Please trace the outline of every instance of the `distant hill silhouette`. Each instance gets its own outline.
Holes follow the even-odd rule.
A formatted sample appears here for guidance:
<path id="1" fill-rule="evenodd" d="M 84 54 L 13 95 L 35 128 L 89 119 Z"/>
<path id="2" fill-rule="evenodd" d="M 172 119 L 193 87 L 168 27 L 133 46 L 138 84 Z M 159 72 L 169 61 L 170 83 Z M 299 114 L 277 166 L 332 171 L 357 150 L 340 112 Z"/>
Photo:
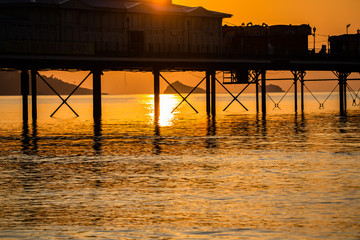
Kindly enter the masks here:
<path id="1" fill-rule="evenodd" d="M 190 93 L 193 89 L 193 87 L 185 85 L 178 81 L 175 82 L 171 84 L 176 90 L 177 90 L 181 93 Z M 167 94 L 172 94 L 176 93 L 174 89 L 170 86 L 169 86 L 165 89 L 164 93 Z M 205 93 L 207 92 L 203 89 L 198 87 L 198 88 L 195 89 L 193 93 Z"/>
<path id="2" fill-rule="evenodd" d="M 0 95 L 21 95 L 20 78 L 20 72 L 16 71 L 0 71 Z M 75 89 L 76 85 L 65 82 L 53 76 L 48 77 L 43 75 L 41 76 L 61 95 L 67 95 L 71 93 Z M 37 95 L 53 95 L 55 94 L 38 76 L 37 83 Z M 77 95 L 88 95 L 92 94 L 92 90 L 90 89 L 80 87 L 74 94 Z"/>
<path id="3" fill-rule="evenodd" d="M 280 86 L 272 84 L 268 84 L 270 85 L 266 85 L 266 91 L 269 92 L 284 92 L 284 91 Z M 259 85 L 259 91 L 261 91 L 261 87 Z"/>
<path id="4" fill-rule="evenodd" d="M 193 88 L 193 87 L 185 85 L 178 81 L 175 82 L 171 85 L 181 93 L 189 93 Z M 270 84 L 266 86 L 267 93 L 268 92 L 284 92 L 284 91 L 280 86 L 272 84 Z M 172 94 L 177 93 L 169 86 L 165 89 L 164 93 L 167 94 Z M 205 90 L 201 88 L 197 88 L 193 93 L 206 93 L 206 91 Z M 260 92 L 261 91 L 261 87 L 259 87 Z"/>

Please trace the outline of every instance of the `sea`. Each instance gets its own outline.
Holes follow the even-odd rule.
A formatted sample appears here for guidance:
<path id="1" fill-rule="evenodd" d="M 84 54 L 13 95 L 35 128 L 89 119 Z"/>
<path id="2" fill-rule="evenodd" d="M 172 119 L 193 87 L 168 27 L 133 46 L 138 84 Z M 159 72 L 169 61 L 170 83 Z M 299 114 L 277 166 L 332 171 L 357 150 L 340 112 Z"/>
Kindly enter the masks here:
<path id="1" fill-rule="evenodd" d="M 154 96 L 145 94 L 133 95 L 102 95 L 102 120 L 94 122 L 92 115 L 92 96 L 72 96 L 67 103 L 77 112 L 78 118 L 65 104 L 51 117 L 52 112 L 63 102 L 56 96 L 38 96 L 38 118 L 36 122 L 31 121 L 31 112 L 27 123 L 22 121 L 21 96 L 1 96 L 0 102 L 0 239 L 167 239 L 270 239 L 360 239 L 360 112 L 359 99 L 349 94 L 347 104 L 347 116 L 340 116 L 338 94 L 325 92 L 305 93 L 305 112 L 300 109 L 300 95 L 298 111 L 294 111 L 294 93 L 269 93 L 267 100 L 267 116 L 256 113 L 255 93 L 244 93 L 238 99 L 248 110 L 235 101 L 223 111 L 233 99 L 229 94 L 217 94 L 216 117 L 206 116 L 205 94 L 192 94 L 187 100 L 198 113 L 186 101 L 173 111 L 183 99 L 177 95 L 160 95 L 160 116 L 158 120 L 154 118 Z"/>

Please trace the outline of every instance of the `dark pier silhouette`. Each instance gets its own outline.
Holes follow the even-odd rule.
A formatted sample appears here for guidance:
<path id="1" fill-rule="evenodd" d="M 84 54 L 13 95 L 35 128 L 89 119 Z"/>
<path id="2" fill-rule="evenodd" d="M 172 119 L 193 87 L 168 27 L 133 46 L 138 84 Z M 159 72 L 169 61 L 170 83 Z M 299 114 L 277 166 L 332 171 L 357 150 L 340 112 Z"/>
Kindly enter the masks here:
<path id="1" fill-rule="evenodd" d="M 282 25 L 270 26 L 266 25 L 222 26 L 222 20 L 232 15 L 208 10 L 202 7 L 189 7 L 176 5 L 169 1 L 160 5 L 150 0 L 127 1 L 123 0 L 112 1 L 66 0 L 62 1 L 48 0 L 22 0 L 16 1 L 0 0 L 0 68 L 5 69 L 21 70 L 21 88 L 24 122 L 28 122 L 28 96 L 31 90 L 32 119 L 36 123 L 37 115 L 37 80 L 44 80 L 37 71 L 44 70 L 76 70 L 89 71 L 88 75 L 70 95 L 64 99 L 47 83 L 50 88 L 61 98 L 62 102 L 58 109 L 65 104 L 77 115 L 67 101 L 86 79 L 91 76 L 93 80 L 93 114 L 95 122 L 101 122 L 101 77 L 104 71 L 145 71 L 152 72 L 154 77 L 154 99 L 155 119 L 158 119 L 160 112 L 160 80 L 166 80 L 160 73 L 170 71 L 196 71 L 205 73 L 202 81 L 206 81 L 206 110 L 208 115 L 214 117 L 216 113 L 216 87 L 221 86 L 232 95 L 233 100 L 229 105 L 236 101 L 246 109 L 238 99 L 242 92 L 251 84 L 256 84 L 256 110 L 266 116 L 267 94 L 266 89 L 267 71 L 291 71 L 293 78 L 279 80 L 293 81 L 294 91 L 294 112 L 298 112 L 298 86 L 300 82 L 300 110 L 304 112 L 304 92 L 306 71 L 333 71 L 339 86 L 339 115 L 346 115 L 347 105 L 347 82 L 354 79 L 348 79 L 351 73 L 360 71 L 360 34 L 350 34 L 329 37 L 330 50 L 324 46 L 318 54 L 313 48 L 309 50 L 308 37 L 316 33 L 309 25 Z M 242 84 L 245 88 L 236 96 L 226 89 L 226 84 Z M 216 72 L 223 72 L 224 76 L 222 83 L 216 76 Z M 191 106 L 187 99 L 179 93 L 183 100 Z M 279 102 L 274 104 L 279 108 Z"/>

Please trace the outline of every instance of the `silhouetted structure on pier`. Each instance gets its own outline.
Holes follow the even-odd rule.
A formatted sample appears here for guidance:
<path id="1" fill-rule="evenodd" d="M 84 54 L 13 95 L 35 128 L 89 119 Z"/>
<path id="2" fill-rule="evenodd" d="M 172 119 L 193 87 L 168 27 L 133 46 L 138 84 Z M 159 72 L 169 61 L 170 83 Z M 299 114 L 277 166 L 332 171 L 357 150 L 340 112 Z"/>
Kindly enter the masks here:
<path id="1" fill-rule="evenodd" d="M 32 115 L 36 121 L 36 82 L 38 77 L 46 82 L 37 72 L 43 69 L 68 69 L 89 70 L 89 74 L 78 87 L 92 74 L 93 79 L 94 119 L 101 118 L 101 75 L 104 70 L 122 71 L 120 70 L 150 71 L 154 73 L 155 116 L 159 116 L 159 83 L 161 79 L 167 80 L 161 75 L 161 71 L 204 71 L 205 75 L 201 82 L 206 81 L 206 108 L 209 115 L 215 116 L 216 102 L 216 82 L 226 89 L 223 83 L 238 84 L 245 84 L 245 88 L 251 84 L 256 84 L 257 96 L 257 111 L 260 111 L 258 88 L 261 84 L 261 112 L 266 115 L 266 70 L 287 70 L 292 71 L 295 91 L 295 111 L 297 111 L 297 83 L 301 82 L 301 110 L 305 109 L 303 95 L 306 70 L 320 70 L 333 71 L 339 80 L 339 91 L 340 113 L 346 114 L 346 92 L 347 80 L 350 72 L 360 72 L 360 34 L 329 37 L 331 50 L 327 52 L 324 48 L 320 55 L 308 49 L 308 37 L 313 34 L 309 25 L 279 25 L 273 26 L 248 24 L 243 26 L 222 26 L 222 19 L 232 15 L 208 10 L 202 7 L 190 7 L 177 5 L 168 0 L 159 3 L 149 0 L 18 0 L 0 0 L 0 68 L 21 69 L 21 91 L 23 98 L 23 110 L 24 122 L 28 119 L 27 98 L 30 91 L 29 84 L 31 75 Z M 226 82 L 221 83 L 216 77 L 216 71 L 223 71 Z M 75 90 L 65 99 L 58 95 L 67 106 L 76 113 L 66 102 Z M 238 99 L 239 95 L 235 96 L 229 92 L 239 104 L 245 108 Z M 187 102 L 186 97 L 182 100 Z"/>
<path id="2" fill-rule="evenodd" d="M 160 4 L 159 1 L 123 0 L 23 0 L 17 1 L 1 0 L 0 17 L 0 39 L 2 43 L 0 47 L 1 51 L 6 53 L 86 56 L 132 56 L 177 56 L 201 55 L 208 56 L 219 56 L 221 49 L 221 34 L 222 19 L 232 15 L 207 10 L 201 7 L 189 7 L 172 4 L 170 0 Z"/>

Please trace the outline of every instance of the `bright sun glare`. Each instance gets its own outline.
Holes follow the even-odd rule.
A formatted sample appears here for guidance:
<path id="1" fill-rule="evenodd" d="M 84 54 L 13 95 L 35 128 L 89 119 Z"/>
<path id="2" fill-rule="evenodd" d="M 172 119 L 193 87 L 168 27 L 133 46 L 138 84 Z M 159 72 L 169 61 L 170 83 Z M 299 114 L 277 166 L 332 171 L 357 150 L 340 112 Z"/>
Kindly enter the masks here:
<path id="1" fill-rule="evenodd" d="M 174 113 L 172 113 L 173 109 L 179 104 L 179 100 L 175 95 L 169 94 L 161 94 L 160 97 L 160 109 L 159 126 L 169 126 L 173 125 Z M 151 112 L 150 112 L 152 120 L 154 120 L 154 99 L 150 97 L 149 102 L 149 103 L 151 107 Z"/>
<path id="2" fill-rule="evenodd" d="M 155 3 L 160 5 L 161 3 L 161 5 L 166 4 L 171 2 L 168 0 L 152 0 L 151 2 Z"/>

